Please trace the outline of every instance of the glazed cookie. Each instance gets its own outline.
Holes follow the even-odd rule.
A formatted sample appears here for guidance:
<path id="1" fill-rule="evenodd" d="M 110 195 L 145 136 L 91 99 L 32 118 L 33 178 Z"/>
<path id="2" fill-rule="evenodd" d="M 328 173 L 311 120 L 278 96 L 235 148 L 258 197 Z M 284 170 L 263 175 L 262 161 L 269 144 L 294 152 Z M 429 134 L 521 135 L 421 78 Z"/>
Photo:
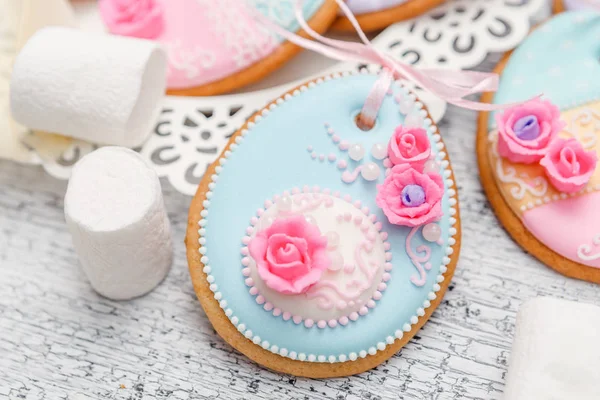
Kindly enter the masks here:
<path id="1" fill-rule="evenodd" d="M 442 139 L 422 103 L 398 83 L 394 83 L 384 98 L 374 128 L 362 132 L 354 121 L 378 76 L 363 74 L 337 74 L 311 81 L 277 99 L 253 116 L 232 138 L 224 153 L 208 170 L 191 204 L 186 241 L 190 272 L 198 298 L 217 332 L 231 345 L 255 361 L 271 369 L 300 376 L 319 377 L 345 376 L 365 371 L 388 359 L 410 340 L 438 306 L 452 276 L 460 249 L 460 224 L 456 186 Z"/>
<path id="2" fill-rule="evenodd" d="M 600 170 L 597 166 L 597 153 L 600 148 L 600 63 L 598 59 L 600 48 L 600 14 L 584 11 L 559 14 L 534 31 L 511 55 L 507 55 L 495 71 L 501 75 L 500 88 L 495 96 L 487 95 L 482 99 L 500 104 L 522 101 L 543 93 L 542 97 L 491 115 L 482 112 L 479 119 L 478 154 L 482 183 L 493 207 L 502 223 L 515 240 L 529 252 L 556 270 L 568 276 L 600 283 Z"/>
<path id="3" fill-rule="evenodd" d="M 413 18 L 443 3 L 446 0 L 347 0 L 347 5 L 355 16 L 361 27 L 365 31 L 374 31 L 382 29 L 397 22 Z M 340 14 L 332 28 L 339 31 L 355 31 L 347 17 Z"/>
<path id="4" fill-rule="evenodd" d="M 269 32 L 255 21 L 251 13 L 257 10 L 285 29 L 296 31 L 299 27 L 294 15 L 295 0 L 248 0 L 248 7 L 254 7 L 253 11 L 238 0 L 100 0 L 99 9 L 107 28 L 111 33 L 160 41 L 167 48 L 169 61 L 168 80 L 169 94 L 203 96 L 228 92 L 261 79 L 282 65 L 299 51 L 298 47 Z M 333 0 L 304 0 L 303 5 L 304 17 L 315 31 L 324 32 L 336 18 L 337 6 Z"/>

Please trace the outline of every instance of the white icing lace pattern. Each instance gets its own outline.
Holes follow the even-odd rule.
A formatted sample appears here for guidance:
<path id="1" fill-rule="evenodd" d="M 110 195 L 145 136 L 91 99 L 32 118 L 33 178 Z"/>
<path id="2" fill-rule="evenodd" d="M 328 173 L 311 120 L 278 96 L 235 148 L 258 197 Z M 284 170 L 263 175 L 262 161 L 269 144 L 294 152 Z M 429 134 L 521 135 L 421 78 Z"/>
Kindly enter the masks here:
<path id="1" fill-rule="evenodd" d="M 261 59 L 270 52 L 276 44 L 275 38 L 262 30 L 253 29 L 248 22 L 248 18 L 245 12 L 245 7 L 241 6 L 239 0 L 221 0 L 217 6 L 213 0 L 197 0 L 207 11 L 207 17 L 215 23 L 211 25 L 216 35 L 224 38 L 225 45 L 228 51 L 230 51 L 238 67 L 245 67 Z"/>
<path id="2" fill-rule="evenodd" d="M 499 180 L 504 183 L 510 183 L 516 185 L 510 188 L 510 193 L 513 198 L 517 200 L 521 200 L 525 197 L 526 193 L 530 193 L 533 197 L 542 197 L 546 195 L 548 187 L 548 182 L 543 176 L 531 177 L 526 173 L 522 173 L 518 176 L 515 168 L 509 166 L 505 168 L 502 159 L 497 152 L 495 144 L 492 148 L 492 152 L 496 160 L 496 173 Z M 496 143 L 497 133 L 495 130 L 490 132 L 489 139 L 491 143 Z"/>
<path id="3" fill-rule="evenodd" d="M 565 133 L 581 142 L 585 149 L 594 149 L 597 143 L 597 138 L 600 133 L 600 114 L 592 109 L 585 108 L 571 118 L 567 126 L 563 131 Z"/>
<path id="4" fill-rule="evenodd" d="M 577 254 L 580 259 L 586 261 L 591 261 L 595 260 L 600 259 L 600 248 L 596 254 L 592 254 L 594 248 L 600 246 L 600 233 L 593 238 L 592 245 L 587 244 L 583 244 L 578 247 Z"/>
<path id="5" fill-rule="evenodd" d="M 200 68 L 207 70 L 213 68 L 216 61 L 216 57 L 214 53 L 206 50 L 199 46 L 194 47 L 193 49 L 187 50 L 182 46 L 179 39 L 165 45 L 168 53 L 170 74 L 172 70 L 185 71 L 186 77 L 189 79 L 196 77 L 200 72 Z"/>

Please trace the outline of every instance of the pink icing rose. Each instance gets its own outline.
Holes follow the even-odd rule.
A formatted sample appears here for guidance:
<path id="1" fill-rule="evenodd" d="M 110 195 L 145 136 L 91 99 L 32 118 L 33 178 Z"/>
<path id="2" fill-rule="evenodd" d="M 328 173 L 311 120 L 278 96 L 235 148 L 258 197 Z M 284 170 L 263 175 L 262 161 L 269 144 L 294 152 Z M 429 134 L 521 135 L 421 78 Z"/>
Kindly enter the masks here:
<path id="1" fill-rule="evenodd" d="M 581 143 L 574 139 L 565 140 L 563 139 L 555 139 L 550 145 L 547 153 L 539 164 L 544 167 L 547 176 L 554 187 L 562 192 L 571 193 L 579 191 L 585 187 L 594 173 L 597 162 L 597 154 L 593 151 L 585 151 Z"/>
<path id="2" fill-rule="evenodd" d="M 424 173 L 422 168 L 415 168 L 407 163 L 394 166 L 382 185 L 378 185 L 378 192 L 376 198 L 376 203 L 383 211 L 391 224 L 414 227 L 423 225 L 439 219 L 442 215 L 441 203 L 444 191 L 442 176 L 435 173 Z"/>
<path id="3" fill-rule="evenodd" d="M 327 238 L 321 235 L 318 227 L 307 222 L 303 216 L 294 216 L 282 219 L 276 219 L 271 226 L 259 232 L 250 242 L 248 246 L 251 257 L 256 261 L 258 273 L 267 286 L 283 294 L 298 294 L 306 292 L 309 288 L 319 280 L 323 272 L 329 267 L 331 262 L 327 252 Z"/>
<path id="4" fill-rule="evenodd" d="M 524 104 L 507 109 L 502 113 L 496 114 L 496 121 L 498 128 L 498 154 L 514 163 L 523 163 L 527 164 L 536 163 L 544 157 L 551 142 L 565 125 L 560 119 L 560 112 L 558 108 L 547 100 L 535 99 Z"/>
<path id="5" fill-rule="evenodd" d="M 406 128 L 401 125 L 396 128 L 389 142 L 388 147 L 388 157 L 394 165 L 409 163 L 416 167 L 420 167 L 424 165 L 429 158 L 431 152 L 430 143 L 425 130 L 421 128 Z"/>
<path id="6" fill-rule="evenodd" d="M 162 32 L 164 25 L 163 10 L 162 5 L 159 1 L 153 0 L 101 0 L 99 3 L 99 11 L 109 31 L 114 34 L 133 37 L 151 39 L 156 37 Z"/>

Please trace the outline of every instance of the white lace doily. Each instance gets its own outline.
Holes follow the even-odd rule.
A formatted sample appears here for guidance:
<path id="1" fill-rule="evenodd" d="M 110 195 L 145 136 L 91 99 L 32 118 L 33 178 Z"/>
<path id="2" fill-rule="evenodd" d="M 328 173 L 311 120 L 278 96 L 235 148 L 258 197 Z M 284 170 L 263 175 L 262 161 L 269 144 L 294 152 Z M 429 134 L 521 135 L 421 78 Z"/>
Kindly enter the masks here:
<path id="1" fill-rule="evenodd" d="M 382 32 L 373 42 L 380 49 L 387 51 L 409 63 L 425 67 L 438 67 L 454 69 L 468 69 L 478 66 L 490 52 L 504 52 L 516 46 L 527 34 L 533 19 L 548 12 L 543 8 L 548 5 L 546 0 L 451 0 L 419 18 L 395 24 Z M 278 95 L 304 81 L 309 77 L 305 77 L 296 81 L 268 89 L 243 94 L 196 98 L 166 97 L 162 113 L 152 135 L 139 151 L 155 167 L 159 176 L 167 178 L 176 189 L 185 194 L 193 195 L 207 166 L 216 158 L 230 137 L 248 117 Z M 73 142 L 69 149 L 57 160 L 46 160 L 41 163 L 52 176 L 65 179 L 69 176 L 71 167 L 79 158 L 93 149 L 92 145 L 80 142 Z M 447 104 L 421 91 L 416 91 L 427 106 L 434 120 L 439 121 L 445 113 Z M 316 75 L 321 75 L 329 72 L 378 67 L 351 63 L 340 63 Z"/>

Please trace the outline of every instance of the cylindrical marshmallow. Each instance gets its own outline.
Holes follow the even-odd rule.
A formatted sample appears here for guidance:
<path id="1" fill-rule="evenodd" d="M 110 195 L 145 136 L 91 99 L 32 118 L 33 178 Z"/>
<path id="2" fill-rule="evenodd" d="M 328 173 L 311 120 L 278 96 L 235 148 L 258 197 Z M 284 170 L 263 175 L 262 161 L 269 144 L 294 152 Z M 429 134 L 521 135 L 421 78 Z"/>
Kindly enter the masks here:
<path id="1" fill-rule="evenodd" d="M 514 339 L 504 393 L 504 400 L 545 400 L 562 399 L 595 400 L 600 399 L 600 347 L 597 342 L 600 335 L 600 308 L 594 305 L 546 297 L 538 297 L 523 304 L 518 312 Z"/>
<path id="2" fill-rule="evenodd" d="M 61 134 L 95 143 L 134 147 L 142 144 L 151 132 L 160 109 L 166 86 L 167 57 L 164 51 L 153 41 L 94 33 L 88 33 L 73 29 L 60 27 L 49 27 L 36 32 L 16 57 L 11 78 L 10 91 L 11 112 L 15 120 L 31 129 Z"/>
<path id="3" fill-rule="evenodd" d="M 149 292 L 166 276 L 172 263 L 173 254 L 169 220 L 164 205 L 160 183 L 155 171 L 134 151 L 119 147 L 104 147 L 85 156 L 74 166 L 65 197 L 64 208 L 66 221 L 83 268 L 93 288 L 103 296 L 117 300 L 129 299 Z"/>

